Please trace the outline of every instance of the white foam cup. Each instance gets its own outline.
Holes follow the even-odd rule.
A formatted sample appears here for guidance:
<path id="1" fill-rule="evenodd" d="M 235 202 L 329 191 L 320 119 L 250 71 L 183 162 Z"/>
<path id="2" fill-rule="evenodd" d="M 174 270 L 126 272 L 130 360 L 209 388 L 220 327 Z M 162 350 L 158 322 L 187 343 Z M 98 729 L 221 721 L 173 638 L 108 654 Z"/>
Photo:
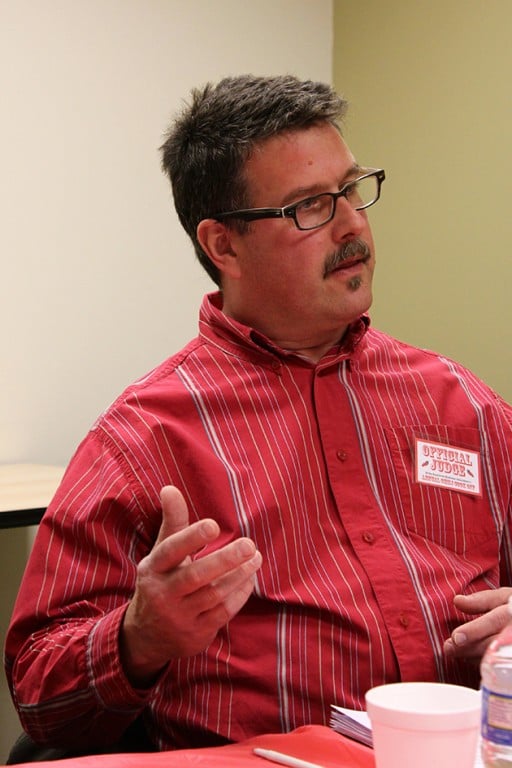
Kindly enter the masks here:
<path id="1" fill-rule="evenodd" d="M 479 691 L 462 686 L 440 683 L 418 682 L 405 682 L 382 685 L 372 688 L 366 694 L 366 705 L 372 728 L 376 768 L 474 768 L 480 724 L 481 698 Z"/>

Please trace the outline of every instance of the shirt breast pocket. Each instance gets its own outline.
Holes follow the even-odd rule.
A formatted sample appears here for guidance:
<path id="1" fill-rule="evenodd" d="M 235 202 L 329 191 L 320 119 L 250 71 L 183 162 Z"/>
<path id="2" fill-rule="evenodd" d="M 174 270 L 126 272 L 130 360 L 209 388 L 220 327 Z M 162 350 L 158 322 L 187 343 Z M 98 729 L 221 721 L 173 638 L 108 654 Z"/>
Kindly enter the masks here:
<path id="1" fill-rule="evenodd" d="M 467 553 L 496 537 L 497 533 L 484 483 L 481 476 L 481 496 L 447 487 L 441 487 L 418 482 L 416 478 L 416 439 L 443 445 L 449 450 L 458 449 L 478 452 L 481 467 L 483 456 L 479 430 L 471 428 L 442 425 L 415 425 L 386 428 L 386 438 L 391 452 L 399 494 L 397 520 L 412 534 L 429 540 L 460 554 Z"/>

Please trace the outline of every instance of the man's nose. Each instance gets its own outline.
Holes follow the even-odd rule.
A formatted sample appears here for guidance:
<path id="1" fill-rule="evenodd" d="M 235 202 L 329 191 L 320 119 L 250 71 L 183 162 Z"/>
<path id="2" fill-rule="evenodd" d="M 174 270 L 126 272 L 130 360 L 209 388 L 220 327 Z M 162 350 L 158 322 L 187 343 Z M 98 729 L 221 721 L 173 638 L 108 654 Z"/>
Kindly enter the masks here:
<path id="1" fill-rule="evenodd" d="M 362 232 L 367 225 L 367 216 L 364 210 L 357 210 L 343 197 L 337 198 L 337 203 L 332 223 L 333 238 L 338 242 L 348 238 L 356 237 L 360 236 Z"/>

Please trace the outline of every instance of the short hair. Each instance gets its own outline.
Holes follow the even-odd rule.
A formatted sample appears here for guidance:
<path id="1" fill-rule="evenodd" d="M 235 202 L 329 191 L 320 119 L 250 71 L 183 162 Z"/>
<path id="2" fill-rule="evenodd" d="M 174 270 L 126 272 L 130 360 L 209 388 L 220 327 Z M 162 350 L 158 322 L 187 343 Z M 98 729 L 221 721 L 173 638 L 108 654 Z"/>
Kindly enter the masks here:
<path id="1" fill-rule="evenodd" d="M 196 229 L 200 221 L 217 213 L 250 206 L 243 171 L 247 160 L 256 144 L 280 133 L 302 129 L 318 123 L 328 122 L 338 127 L 346 112 L 347 102 L 327 84 L 308 80 L 303 81 L 291 75 L 268 77 L 244 75 L 224 78 L 217 84 L 210 83 L 192 91 L 190 104 L 186 104 L 171 126 L 160 149 L 162 153 L 162 168 L 170 178 L 176 211 L 185 230 L 191 239 L 199 261 L 216 284 L 220 286 L 220 273 L 201 248 L 196 236 Z M 236 221 L 232 226 L 243 228 L 249 225 Z"/>

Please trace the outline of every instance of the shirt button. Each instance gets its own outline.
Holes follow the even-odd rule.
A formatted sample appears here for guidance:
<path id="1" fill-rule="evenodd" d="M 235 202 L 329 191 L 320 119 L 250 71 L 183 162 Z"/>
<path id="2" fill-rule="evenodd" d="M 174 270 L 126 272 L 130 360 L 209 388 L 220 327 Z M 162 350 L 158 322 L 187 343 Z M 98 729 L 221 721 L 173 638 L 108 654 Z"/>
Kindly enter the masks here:
<path id="1" fill-rule="evenodd" d="M 406 613 L 402 612 L 399 616 L 399 622 L 404 628 L 408 628 L 410 623 L 410 619 Z"/>
<path id="2" fill-rule="evenodd" d="M 336 455 L 338 459 L 339 460 L 343 462 L 347 460 L 348 456 L 348 454 L 343 450 L 338 450 L 336 454 Z"/>
<path id="3" fill-rule="evenodd" d="M 282 373 L 281 372 L 281 362 L 277 360 L 273 360 L 272 363 L 272 370 L 278 374 Z"/>
<path id="4" fill-rule="evenodd" d="M 375 536 L 369 531 L 365 531 L 362 535 L 362 540 L 369 544 L 373 544 L 375 540 Z"/>

